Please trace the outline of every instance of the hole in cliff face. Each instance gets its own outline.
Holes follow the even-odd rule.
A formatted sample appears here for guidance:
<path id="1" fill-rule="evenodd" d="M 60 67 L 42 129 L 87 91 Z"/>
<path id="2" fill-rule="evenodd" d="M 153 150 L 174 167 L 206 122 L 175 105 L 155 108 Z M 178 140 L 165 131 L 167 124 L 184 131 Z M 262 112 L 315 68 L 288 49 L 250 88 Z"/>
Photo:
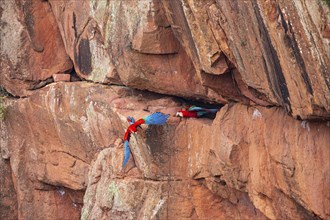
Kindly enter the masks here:
<path id="1" fill-rule="evenodd" d="M 225 186 L 227 185 L 226 181 L 222 179 L 222 175 L 214 175 L 213 177 L 215 182 L 219 183 L 220 185 Z"/>
<path id="2" fill-rule="evenodd" d="M 82 80 L 78 75 L 74 68 L 70 71 L 69 75 L 70 74 L 71 81 L 70 79 L 70 81 L 74 82 L 78 81 L 82 81 Z"/>
<path id="3" fill-rule="evenodd" d="M 2 86 L 0 86 L 0 97 L 15 97 L 10 93 Z"/>
<path id="4" fill-rule="evenodd" d="M 226 181 L 222 180 L 221 179 L 219 183 L 224 186 L 228 185 L 227 184 Z"/>
<path id="5" fill-rule="evenodd" d="M 193 105 L 206 108 L 220 108 L 224 106 L 223 104 L 215 103 L 206 102 L 201 100 L 190 100 L 182 98 L 179 98 L 179 100 L 182 104 L 183 102 L 183 106 L 191 106 Z"/>
<path id="6" fill-rule="evenodd" d="M 29 90 L 34 90 L 39 89 L 46 86 L 47 85 L 54 82 L 53 77 L 50 77 L 44 80 L 39 80 L 35 82 L 30 86 Z"/>

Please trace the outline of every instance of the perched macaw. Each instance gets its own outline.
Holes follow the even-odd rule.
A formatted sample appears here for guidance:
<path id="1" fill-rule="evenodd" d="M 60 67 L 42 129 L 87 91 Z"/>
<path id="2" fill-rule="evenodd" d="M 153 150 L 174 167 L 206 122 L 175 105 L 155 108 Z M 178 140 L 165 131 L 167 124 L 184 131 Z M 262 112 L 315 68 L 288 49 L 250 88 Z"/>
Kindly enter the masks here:
<path id="1" fill-rule="evenodd" d="M 188 110 L 181 110 L 176 113 L 176 116 L 181 117 L 189 117 L 198 118 L 203 116 L 207 114 L 213 114 L 220 110 L 218 109 L 209 109 L 195 106 L 191 106 Z"/>
<path id="2" fill-rule="evenodd" d="M 136 121 L 133 117 L 127 117 L 127 120 L 130 124 L 125 133 L 124 138 L 124 159 L 122 165 L 122 167 L 123 171 L 130 157 L 130 153 L 131 153 L 129 145 L 129 141 L 130 139 L 131 133 L 135 133 L 137 131 L 137 127 L 140 127 L 142 123 L 143 124 L 161 125 L 165 123 L 170 115 L 169 114 L 165 114 L 158 112 L 156 112 L 144 118 L 140 119 Z"/>

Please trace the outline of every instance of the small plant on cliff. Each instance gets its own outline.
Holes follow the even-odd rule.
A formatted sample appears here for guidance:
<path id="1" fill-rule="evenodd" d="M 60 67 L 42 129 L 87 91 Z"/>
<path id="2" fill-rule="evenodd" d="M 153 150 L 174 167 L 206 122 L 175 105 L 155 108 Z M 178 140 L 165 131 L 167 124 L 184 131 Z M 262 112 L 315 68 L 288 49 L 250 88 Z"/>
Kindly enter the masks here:
<path id="1" fill-rule="evenodd" d="M 328 6 L 330 7 L 330 0 L 322 0 L 322 2 L 323 2 Z"/>
<path id="2" fill-rule="evenodd" d="M 4 101 L 4 100 L 8 95 L 8 94 L 1 86 L 0 88 L 0 120 L 3 120 L 5 116 L 6 108 Z"/>
<path id="3" fill-rule="evenodd" d="M 0 120 L 3 120 L 4 118 L 5 113 L 6 109 L 6 108 L 3 102 L 4 97 L 0 96 Z"/>

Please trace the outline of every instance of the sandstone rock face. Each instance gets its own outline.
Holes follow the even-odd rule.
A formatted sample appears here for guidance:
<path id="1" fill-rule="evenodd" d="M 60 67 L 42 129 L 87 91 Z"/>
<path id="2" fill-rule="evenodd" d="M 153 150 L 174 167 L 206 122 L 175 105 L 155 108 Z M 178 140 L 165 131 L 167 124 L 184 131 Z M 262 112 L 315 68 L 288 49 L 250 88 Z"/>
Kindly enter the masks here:
<path id="1" fill-rule="evenodd" d="M 97 82 L 121 84 L 141 89 L 191 98 L 217 101 L 226 103 L 230 99 L 247 101 L 235 85 L 230 73 L 216 77 L 217 75 L 225 73 L 229 68 L 225 57 L 220 49 L 214 50 L 213 62 L 208 64 L 207 70 L 212 69 L 212 74 L 206 74 L 202 81 L 199 73 L 201 68 L 189 56 L 188 45 L 179 42 L 167 17 L 161 1 L 150 0 L 134 1 L 86 1 L 82 3 L 78 1 L 56 0 L 50 2 L 64 39 L 67 51 L 74 63 L 76 70 L 80 77 Z"/>
<path id="2" fill-rule="evenodd" d="M 297 121 L 289 117 L 281 109 L 254 108 L 238 105 L 223 107 L 213 122 L 211 138 L 207 138 L 211 143 L 209 149 L 200 149 L 197 141 L 195 149 L 202 155 L 206 155 L 204 150 L 209 153 L 209 157 L 193 163 L 200 166 L 198 177 L 204 173 L 212 172 L 211 176 L 220 175 L 228 186 L 248 192 L 253 204 L 269 218 L 274 219 L 288 218 L 293 219 L 303 219 L 320 217 L 324 219 L 329 218 L 329 206 L 330 202 L 329 191 L 329 161 L 330 123 L 316 123 L 305 121 Z"/>
<path id="3" fill-rule="evenodd" d="M 239 1 L 215 1 L 218 8 L 219 20 L 220 25 L 227 37 L 227 42 L 234 54 L 236 66 L 241 74 L 243 80 L 248 86 L 261 93 L 272 103 L 282 106 L 294 116 L 298 116 L 302 118 L 321 117 L 329 117 L 330 83 L 329 73 L 330 69 L 330 48 L 329 40 L 321 35 L 322 24 L 330 24 L 329 9 L 323 2 L 316 0 L 310 1 L 308 5 L 301 0 L 285 1 L 268 0 L 264 1 L 255 0 L 247 2 Z"/>
<path id="4" fill-rule="evenodd" d="M 123 84 L 136 88 L 192 98 L 198 98 L 226 103 L 231 100 L 264 105 L 278 105 L 284 107 L 293 116 L 302 118 L 329 117 L 329 83 L 330 55 L 329 38 L 324 37 L 324 31 L 330 22 L 328 15 L 329 9 L 326 5 L 318 0 L 313 0 L 308 7 L 301 0 L 287 1 L 261 1 L 257 0 L 246 2 L 203 0 L 160 1 L 156 0 L 130 1 L 95 1 L 75 2 L 64 0 L 50 2 L 61 31 L 67 51 L 73 61 L 78 74 L 83 78 L 97 82 Z"/>
<path id="5" fill-rule="evenodd" d="M 0 109 L 6 90 L 12 95 L 6 98 L 6 113 L 0 127 L 0 219 L 208 219 L 330 219 L 330 77 L 330 16 L 330 8 L 322 0 L 252 0 L 246 1 L 216 0 L 141 0 L 137 1 L 115 0 L 72 1 L 68 0 L 0 1 L 0 68 Z M 171 117 L 164 126 L 143 125 L 130 139 L 132 156 L 122 173 L 123 146 L 122 139 L 128 124 L 126 117 L 132 116 L 138 119 L 157 111 L 173 115 L 185 105 L 196 104 L 196 100 L 223 106 L 214 118 L 182 119 Z"/>
<path id="6" fill-rule="evenodd" d="M 329 117 L 329 97 L 330 48 L 329 39 L 322 36 L 322 27 L 330 24 L 329 9 L 325 4 L 317 0 L 310 1 L 307 6 L 302 0 L 284 1 L 269 0 L 265 1 L 258 0 L 248 1 L 179 0 L 181 1 L 166 1 L 166 8 L 172 24 L 183 44 L 191 52 L 188 52 L 195 64 L 208 73 L 216 74 L 215 70 L 220 65 L 219 56 L 224 53 L 227 57 L 237 68 L 244 82 L 254 94 L 255 97 L 276 105 L 281 105 L 291 114 L 302 118 L 321 117 Z"/>
<path id="7" fill-rule="evenodd" d="M 85 196 L 81 219 L 115 219 L 119 218 L 124 219 L 202 219 L 210 218 L 225 219 L 248 219 L 253 218 L 262 219 L 266 219 L 262 214 L 253 207 L 246 193 L 240 192 L 222 185 L 216 178 L 209 178 L 206 180 L 194 180 L 184 177 L 184 173 L 179 176 L 171 177 L 172 172 L 178 174 L 175 167 L 165 167 L 169 175 L 159 176 L 155 179 L 146 179 L 141 176 L 137 176 L 137 170 L 131 170 L 129 176 L 122 179 L 118 179 L 115 174 L 121 170 L 121 163 L 116 159 L 122 157 L 122 146 L 113 144 L 114 146 L 104 149 L 93 164 L 89 176 L 89 182 Z M 176 160 L 175 154 L 172 154 L 170 160 Z M 159 159 L 155 153 L 153 156 L 155 160 Z M 169 147 L 164 145 L 165 148 Z M 152 147 L 158 147 L 154 145 Z"/>
<path id="8" fill-rule="evenodd" d="M 54 82 L 65 81 L 65 82 L 69 82 L 70 80 L 70 74 L 55 74 L 51 77 L 53 77 Z"/>
<path id="9" fill-rule="evenodd" d="M 37 92 L 29 98 L 22 99 L 12 104 L 7 110 L 6 118 L 1 127 L 5 138 L 1 143 L 1 153 L 4 158 L 10 158 L 14 182 L 17 193 L 19 218 L 40 219 L 62 219 L 69 215 L 74 219 L 79 218 L 83 192 L 86 187 L 87 175 L 91 161 L 96 153 L 107 146 L 119 137 L 123 136 L 125 130 L 122 123 L 126 122 L 126 115 L 136 108 L 136 113 L 131 115 L 140 118 L 146 114 L 142 109 L 150 109 L 155 111 L 167 107 L 165 111 L 170 111 L 171 101 L 160 98 L 154 98 L 146 103 L 142 93 L 137 93 L 132 90 L 118 87 L 102 87 L 86 83 L 67 84 L 63 83 L 56 83 Z M 123 116 L 116 113 L 116 107 L 121 107 Z M 134 94 L 139 98 L 133 98 Z"/>
<path id="10" fill-rule="evenodd" d="M 69 71 L 72 67 L 72 63 L 65 51 L 62 39 L 53 14 L 49 4 L 47 1 L 38 0 L 34 1 L 30 0 L 23 0 L 19 1 L 0 1 L 0 21 L 1 33 L 0 62 L 1 71 L 0 80 L 0 86 L 5 87 L 7 91 L 16 96 L 25 96 L 31 94 L 31 90 L 39 88 L 45 85 L 53 74 Z"/>
<path id="11" fill-rule="evenodd" d="M 17 219 L 18 215 L 17 210 L 17 199 L 16 194 L 11 176 L 11 168 L 9 162 L 10 161 L 7 161 L 2 158 L 0 158 L 1 173 L 0 174 L 0 187 L 1 185 L 0 192 L 0 217 L 1 219 L 5 219 L 12 220 Z"/>
<path id="12" fill-rule="evenodd" d="M 329 159 L 330 123 L 316 123 L 291 119 L 283 110 L 274 108 L 250 107 L 238 104 L 224 106 L 213 121 L 209 119 L 190 119 L 181 121 L 172 117 L 166 126 L 144 126 L 132 137 L 130 142 L 133 157 L 124 176 L 120 173 L 123 154 L 122 137 L 127 126 L 126 115 L 141 118 L 155 111 L 173 114 L 180 108 L 180 103 L 172 99 L 119 86 L 102 86 L 89 83 L 56 83 L 42 89 L 29 98 L 22 99 L 12 104 L 6 117 L 4 125 L 4 136 L 14 138 L 6 138 L 2 143 L 1 148 L 2 156 L 10 159 L 18 201 L 19 218 L 60 218 L 66 215 L 78 218 L 82 202 L 82 190 L 86 190 L 81 219 L 104 218 L 169 218 L 241 218 L 329 218 L 329 179 L 330 169 L 327 165 Z M 46 212 L 51 206 L 53 212 Z M 60 211 L 65 208 L 66 212 Z"/>
<path id="13" fill-rule="evenodd" d="M 10 159 L 19 202 L 18 206 L 19 218 L 62 218 L 66 216 L 78 217 L 81 203 L 81 191 L 88 186 L 81 218 L 101 217 L 108 216 L 114 218 L 125 217 L 130 218 L 141 217 L 173 218 L 177 216 L 190 218 L 211 216 L 215 217 L 234 218 L 238 216 L 259 217 L 263 216 L 260 212 L 255 210 L 246 193 L 222 186 L 216 179 L 194 180 L 187 175 L 184 163 L 177 170 L 175 165 L 183 159 L 187 146 L 182 145 L 178 149 L 170 144 L 175 142 L 173 136 L 179 120 L 173 119 L 172 123 L 163 127 L 149 127 L 139 135 L 131 137 L 132 151 L 137 167 L 129 171 L 129 177 L 122 179 L 117 177 L 120 170 L 123 156 L 122 142 L 116 140 L 122 137 L 127 126 L 126 114 L 139 118 L 148 114 L 147 110 L 173 114 L 178 108 L 178 103 L 171 99 L 139 92 L 123 87 L 102 87 L 86 83 L 58 83 L 46 87 L 30 97 L 15 103 L 10 108 L 4 124 L 5 137 L 15 136 L 15 139 L 8 138 L 3 141 L 1 152 Z M 205 184 L 212 186 L 212 190 L 223 191 L 243 200 L 232 203 L 227 197 L 222 198 L 212 193 Z M 90 165 L 92 158 L 97 160 Z M 203 202 L 204 196 L 208 203 Z M 51 206 L 52 212 L 47 211 Z M 87 171 L 90 166 L 89 177 Z M 213 210 L 214 205 L 219 208 Z"/>

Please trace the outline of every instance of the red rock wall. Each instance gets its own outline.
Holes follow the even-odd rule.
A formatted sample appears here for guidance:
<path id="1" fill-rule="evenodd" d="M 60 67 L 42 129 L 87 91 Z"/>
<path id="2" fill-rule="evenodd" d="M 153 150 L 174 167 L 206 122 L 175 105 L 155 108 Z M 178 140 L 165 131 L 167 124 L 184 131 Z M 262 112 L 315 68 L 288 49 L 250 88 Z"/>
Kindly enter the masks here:
<path id="1" fill-rule="evenodd" d="M 320 0 L 305 1 L 301 0 L 234 1 L 226 0 L 188 0 L 166 1 L 155 0 L 123 1 L 16 0 L 0 2 L 1 45 L 0 50 L 0 86 L 13 95 L 5 98 L 6 114 L 1 123 L 1 166 L 0 219 L 83 219 L 140 218 L 173 219 L 177 218 L 204 219 L 330 219 L 330 213 L 330 84 L 329 7 Z M 144 126 L 130 140 L 135 163 L 130 160 L 128 172 L 123 176 L 120 171 L 123 154 L 122 137 L 127 126 L 126 117 L 130 115 L 139 118 L 158 110 L 172 115 L 186 103 L 182 98 L 225 105 L 217 114 L 215 119 L 179 119 L 172 116 L 166 126 Z"/>
<path id="2" fill-rule="evenodd" d="M 311 1 L 308 5 L 299 0 L 285 1 L 268 0 L 264 1 L 255 0 L 249 1 L 223 1 L 182 0 L 178 1 L 166 1 L 165 5 L 172 24 L 183 45 L 187 45 L 188 53 L 201 73 L 201 79 L 209 74 L 217 74 L 215 68 L 219 66 L 219 55 L 224 53 L 237 69 L 245 85 L 253 94 L 254 98 L 250 97 L 242 91 L 244 95 L 252 99 L 260 98 L 274 105 L 279 105 L 287 109 L 291 115 L 303 118 L 318 117 L 329 117 L 329 78 L 330 66 L 329 39 L 322 32 L 322 26 L 329 26 L 329 7 L 320 1 Z M 213 63 L 214 59 L 218 63 Z"/>
<path id="3" fill-rule="evenodd" d="M 0 218 L 3 219 L 17 219 L 18 215 L 17 210 L 17 202 L 18 202 L 16 194 L 12 177 L 11 168 L 9 162 L 1 158 L 0 163 L 1 168 L 0 179 L 0 187 L 1 185 L 0 192 Z"/>
<path id="4" fill-rule="evenodd" d="M 0 51 L 1 55 L 0 59 L 1 71 L 0 79 L 1 85 L 5 87 L 7 91 L 16 96 L 26 96 L 31 94 L 31 90 L 37 89 L 52 81 L 52 75 L 69 71 L 72 69 L 72 63 L 66 53 L 56 22 L 52 9 L 47 1 L 39 0 L 23 0 L 19 1 L 1 1 L 0 5 L 1 9 L 0 13 L 1 17 L 1 46 Z"/>

